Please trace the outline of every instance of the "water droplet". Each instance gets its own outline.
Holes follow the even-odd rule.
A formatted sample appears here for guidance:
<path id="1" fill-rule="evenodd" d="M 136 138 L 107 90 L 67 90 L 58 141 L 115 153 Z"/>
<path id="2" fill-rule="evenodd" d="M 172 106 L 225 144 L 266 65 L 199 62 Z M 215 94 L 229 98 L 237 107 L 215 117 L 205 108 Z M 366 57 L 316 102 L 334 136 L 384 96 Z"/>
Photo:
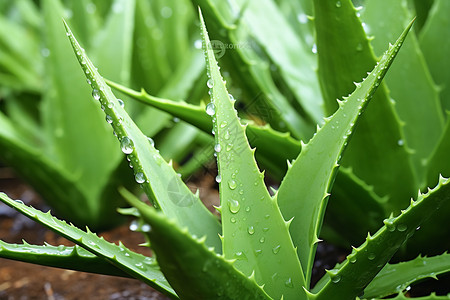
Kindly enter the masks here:
<path id="1" fill-rule="evenodd" d="M 343 5 L 342 4 L 341 1 L 337 1 L 336 3 L 336 7 L 339 8 Z"/>
<path id="2" fill-rule="evenodd" d="M 215 113 L 215 108 L 214 103 L 211 102 L 207 104 L 206 109 L 206 113 L 211 116 L 213 116 Z"/>
<path id="3" fill-rule="evenodd" d="M 245 209 L 246 212 L 249 212 L 250 211 L 250 207 L 248 205 Z"/>
<path id="4" fill-rule="evenodd" d="M 120 107 L 124 108 L 124 101 L 120 99 L 117 99 L 118 103 L 119 103 Z"/>
<path id="5" fill-rule="evenodd" d="M 399 146 L 403 146 L 404 144 L 404 140 L 400 139 L 400 141 L 399 139 L 397 143 Z"/>
<path id="6" fill-rule="evenodd" d="M 131 255 L 128 253 L 123 254 L 128 257 Z"/>
<path id="7" fill-rule="evenodd" d="M 231 223 L 236 223 L 236 219 L 233 217 L 231 217 L 230 220 Z"/>
<path id="8" fill-rule="evenodd" d="M 233 145 L 231 144 L 227 144 L 226 149 L 226 151 L 230 151 L 233 147 Z"/>
<path id="9" fill-rule="evenodd" d="M 341 276 L 340 275 L 336 275 L 331 278 L 331 279 L 333 283 L 337 283 L 341 280 Z"/>
<path id="10" fill-rule="evenodd" d="M 272 250 L 273 253 L 276 254 L 280 251 L 281 245 L 276 245 L 278 246 L 275 246 Z"/>
<path id="11" fill-rule="evenodd" d="M 217 144 L 215 144 L 214 148 L 215 152 L 219 153 L 221 150 L 221 146 L 218 142 Z"/>
<path id="12" fill-rule="evenodd" d="M 141 227 L 141 231 L 144 232 L 150 232 L 151 230 L 151 226 L 148 224 L 143 224 Z"/>
<path id="13" fill-rule="evenodd" d="M 221 181 L 221 175 L 217 175 L 215 179 L 217 183 L 220 183 Z"/>
<path id="14" fill-rule="evenodd" d="M 130 223 L 129 228 L 130 231 L 134 231 L 138 230 L 139 226 L 138 227 L 138 222 L 135 220 L 134 220 Z"/>
<path id="15" fill-rule="evenodd" d="M 229 180 L 228 183 L 228 187 L 232 190 L 234 190 L 237 186 L 236 181 L 234 180 Z"/>
<path id="16" fill-rule="evenodd" d="M 99 90 L 95 89 L 92 90 L 92 95 L 94 99 L 98 101 L 100 98 L 100 94 Z"/>
<path id="17" fill-rule="evenodd" d="M 261 249 L 257 249 L 254 251 L 256 256 L 260 255 L 262 252 L 262 250 Z"/>
<path id="18" fill-rule="evenodd" d="M 285 282 L 285 286 L 291 288 L 295 287 L 294 286 L 291 278 L 288 278 Z"/>
<path id="19" fill-rule="evenodd" d="M 306 24 L 308 22 L 308 18 L 306 14 L 302 13 L 301 13 L 297 15 L 297 20 L 302 24 Z"/>
<path id="20" fill-rule="evenodd" d="M 315 44 L 313 44 L 312 49 L 311 48 L 312 53 L 316 54 L 317 52 L 317 45 Z"/>
<path id="21" fill-rule="evenodd" d="M 259 241 L 260 243 L 264 243 L 265 242 L 265 238 L 263 237 L 261 237 Z"/>
<path id="22" fill-rule="evenodd" d="M 15 202 L 20 204 L 24 204 L 25 203 L 21 200 L 15 200 Z"/>
<path id="23" fill-rule="evenodd" d="M 357 51 L 359 52 L 363 50 L 363 46 L 362 43 L 358 43 L 357 47 L 356 48 Z"/>
<path id="24" fill-rule="evenodd" d="M 142 172 L 138 172 L 135 174 L 135 178 L 136 182 L 140 184 L 145 182 L 146 178 L 145 180 L 145 176 Z"/>
<path id="25" fill-rule="evenodd" d="M 213 88 L 214 84 L 213 80 L 210 78 L 209 80 L 208 78 L 207 84 L 208 88 Z"/>
<path id="26" fill-rule="evenodd" d="M 220 125 L 221 128 L 223 128 L 227 126 L 227 121 L 222 121 Z"/>
<path id="27" fill-rule="evenodd" d="M 407 229 L 407 225 L 405 224 L 399 224 L 397 227 L 398 231 L 402 232 L 406 230 Z"/>
<path id="28" fill-rule="evenodd" d="M 151 146 L 154 147 L 155 145 L 154 141 L 151 137 L 147 137 L 147 139 Z"/>
<path id="29" fill-rule="evenodd" d="M 249 234 L 252 235 L 255 233 L 255 230 L 253 226 L 249 226 L 247 231 L 248 231 Z"/>
<path id="30" fill-rule="evenodd" d="M 375 253 L 369 253 L 368 256 L 369 261 L 370 260 L 374 260 L 376 256 Z"/>
<path id="31" fill-rule="evenodd" d="M 230 137 L 230 135 L 229 131 L 226 131 L 224 137 L 227 141 Z"/>
<path id="32" fill-rule="evenodd" d="M 235 258 L 239 260 L 247 260 L 247 258 L 245 254 L 246 253 L 244 253 L 241 251 L 235 253 Z"/>
<path id="33" fill-rule="evenodd" d="M 105 120 L 106 118 L 107 123 L 111 124 L 113 121 L 112 117 L 110 115 L 106 115 Z"/>
<path id="34" fill-rule="evenodd" d="M 89 85 L 91 85 L 91 83 L 92 83 L 90 79 L 89 78 L 86 80 Z"/>
<path id="35" fill-rule="evenodd" d="M 231 199 L 228 200 L 228 205 L 231 213 L 236 214 L 238 211 L 239 213 L 240 208 L 240 204 L 237 200 Z"/>
<path id="36" fill-rule="evenodd" d="M 126 154 L 131 154 L 133 151 L 133 147 L 134 145 L 132 140 L 125 136 L 121 140 L 121 148 L 123 153 Z"/>
<path id="37" fill-rule="evenodd" d="M 351 264 L 356 263 L 357 259 L 355 256 L 353 256 L 349 258 L 350 263 L 353 263 Z"/>

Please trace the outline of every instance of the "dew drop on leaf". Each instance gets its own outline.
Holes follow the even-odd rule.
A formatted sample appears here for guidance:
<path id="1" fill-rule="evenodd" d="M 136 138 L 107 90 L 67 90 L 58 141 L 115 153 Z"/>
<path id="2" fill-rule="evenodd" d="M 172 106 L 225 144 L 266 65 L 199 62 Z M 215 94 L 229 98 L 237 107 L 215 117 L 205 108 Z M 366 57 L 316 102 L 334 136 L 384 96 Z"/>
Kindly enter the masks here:
<path id="1" fill-rule="evenodd" d="M 145 182 L 145 177 L 143 173 L 142 172 L 138 172 L 135 174 L 135 178 L 136 182 L 140 184 Z"/>
<path id="2" fill-rule="evenodd" d="M 221 175 L 217 175 L 215 179 L 217 183 L 220 183 L 221 181 Z"/>
<path id="3" fill-rule="evenodd" d="M 221 146 L 218 142 L 217 144 L 215 144 L 214 148 L 215 152 L 219 153 L 221 150 Z"/>
<path id="4" fill-rule="evenodd" d="M 295 287 L 294 286 L 291 278 L 288 278 L 285 282 L 285 286 L 291 288 Z"/>
<path id="5" fill-rule="evenodd" d="M 106 115 L 105 119 L 107 122 L 107 123 L 111 124 L 113 121 L 112 117 L 110 115 Z"/>
<path id="6" fill-rule="evenodd" d="M 118 103 L 119 103 L 120 107 L 124 108 L 124 101 L 120 99 L 117 99 Z"/>
<path id="7" fill-rule="evenodd" d="M 133 148 L 134 144 L 133 144 L 132 140 L 125 136 L 121 140 L 121 149 L 124 154 L 131 154 L 133 152 Z"/>
<path id="8" fill-rule="evenodd" d="M 341 276 L 339 275 L 334 275 L 336 276 L 332 277 L 332 279 L 331 279 L 333 283 L 337 283 L 341 280 Z"/>
<path id="9" fill-rule="evenodd" d="M 405 224 L 399 224 L 397 227 L 398 231 L 402 232 L 406 230 L 407 229 L 407 225 Z"/>
<path id="10" fill-rule="evenodd" d="M 253 226 L 249 226 L 247 231 L 248 231 L 249 234 L 252 235 L 255 233 L 255 230 Z"/>
<path id="11" fill-rule="evenodd" d="M 235 214 L 239 212 L 240 208 L 240 205 L 238 201 L 233 199 L 229 199 L 228 201 L 228 205 L 231 213 Z"/>
<path id="12" fill-rule="evenodd" d="M 207 84 L 208 88 L 212 88 L 214 85 L 214 83 L 212 79 L 210 79 L 212 78 L 208 79 Z"/>
<path id="13" fill-rule="evenodd" d="M 369 253 L 368 256 L 369 261 L 370 260 L 374 260 L 376 256 L 374 253 Z"/>
<path id="14" fill-rule="evenodd" d="M 280 251 L 281 245 L 276 245 L 278 246 L 275 246 L 272 250 L 273 253 L 276 254 Z"/>
<path id="15" fill-rule="evenodd" d="M 213 116 L 215 113 L 215 108 L 214 103 L 211 102 L 207 104 L 206 109 L 206 113 L 211 116 Z"/>
<path id="16" fill-rule="evenodd" d="M 130 231 L 134 231 L 138 230 L 139 226 L 138 227 L 138 222 L 135 220 L 134 220 L 130 223 L 129 228 Z"/>
<path id="17" fill-rule="evenodd" d="M 236 189 L 237 185 L 235 180 L 229 180 L 228 183 L 228 187 L 232 190 Z"/>
<path id="18" fill-rule="evenodd" d="M 339 8 L 343 5 L 342 4 L 341 1 L 337 1 L 336 3 L 336 7 Z"/>
<path id="19" fill-rule="evenodd" d="M 153 139 L 149 137 L 147 137 L 147 139 L 151 146 L 154 147 L 155 144 Z"/>
<path id="20" fill-rule="evenodd" d="M 95 89 L 92 90 L 92 95 L 95 100 L 99 100 L 100 98 L 100 94 L 99 90 Z"/>
<path id="21" fill-rule="evenodd" d="M 148 224 L 143 224 L 141 227 L 141 231 L 144 232 L 150 232 L 151 230 L 151 226 Z"/>

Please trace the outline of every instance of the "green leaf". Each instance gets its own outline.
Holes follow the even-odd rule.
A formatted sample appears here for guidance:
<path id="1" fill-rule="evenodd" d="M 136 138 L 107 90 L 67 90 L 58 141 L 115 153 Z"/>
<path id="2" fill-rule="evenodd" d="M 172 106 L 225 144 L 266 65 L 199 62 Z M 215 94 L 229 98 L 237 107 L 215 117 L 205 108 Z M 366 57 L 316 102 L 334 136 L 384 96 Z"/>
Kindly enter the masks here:
<path id="1" fill-rule="evenodd" d="M 134 27 L 134 22 L 135 0 L 114 0 L 112 4 L 106 20 L 105 25 L 98 33 L 92 42 L 92 59 L 100 69 L 102 73 L 109 78 L 124 84 L 129 84 L 131 75 L 132 49 L 132 42 Z"/>
<path id="2" fill-rule="evenodd" d="M 275 177 L 281 178 L 284 173 L 286 160 L 290 160 L 296 157 L 300 151 L 301 147 L 299 142 L 291 137 L 288 133 L 281 133 L 273 129 L 268 125 L 261 127 L 247 120 L 242 122 L 248 124 L 246 131 L 250 144 L 258 150 L 256 154 L 258 159 L 263 159 L 270 164 L 268 168 Z M 193 125 L 211 135 L 212 126 L 210 118 L 205 112 L 205 105 L 196 106 L 182 101 L 174 101 L 149 95 L 142 89 L 140 93 L 113 82 L 106 79 L 107 84 L 115 89 L 141 102 L 151 106 L 157 108 Z"/>
<path id="3" fill-rule="evenodd" d="M 242 98 L 243 103 L 249 103 L 255 101 L 262 103 L 270 110 L 276 112 L 266 120 L 277 130 L 289 131 L 294 137 L 303 139 L 311 137 L 313 121 L 307 116 L 303 116 L 293 108 L 289 101 L 293 93 L 289 90 L 281 90 L 276 84 L 278 78 L 273 78 L 270 66 L 270 59 L 261 53 L 261 46 L 250 31 L 245 16 L 248 12 L 244 4 L 238 7 L 226 1 L 215 1 L 197 0 L 192 2 L 201 8 L 206 17 L 214 43 L 219 49 L 224 66 L 230 66 L 229 71 L 234 82 L 241 88 L 242 94 L 237 98 Z M 226 47 L 232 48 L 226 52 Z M 256 15 L 250 18 L 257 19 Z M 275 41 L 279 37 L 273 37 Z M 289 95 L 283 95 L 284 91 Z M 321 99 L 319 94 L 317 99 Z M 234 68 L 238 65 L 239 69 Z M 284 46 L 289 47 L 289 44 Z"/>
<path id="4" fill-rule="evenodd" d="M 357 85 L 356 90 L 344 101 L 339 101 L 339 109 L 329 118 L 325 119 L 325 125 L 319 129 L 312 139 L 306 144 L 302 146 L 302 151 L 289 169 L 278 191 L 277 196 L 284 218 L 294 218 L 290 227 L 291 235 L 298 250 L 301 263 L 303 267 L 308 284 L 310 279 L 314 260 L 315 252 L 328 198 L 341 156 L 354 129 L 356 123 L 372 97 L 390 66 L 403 42 L 412 23 L 399 38 L 394 46 L 390 47 L 378 64 L 362 83 Z"/>
<path id="5" fill-rule="evenodd" d="M 131 276 L 140 280 L 167 295 L 175 296 L 174 292 L 164 277 L 159 270 L 159 268 L 152 258 L 138 254 L 129 250 L 122 245 L 117 245 L 108 242 L 88 230 L 85 232 L 54 217 L 49 213 L 44 213 L 31 207 L 25 205 L 19 200 L 12 200 L 3 193 L 0 193 L 0 200 L 11 207 L 33 220 L 58 233 L 69 240 L 79 245 L 88 251 L 105 260 L 126 272 Z"/>
<path id="6" fill-rule="evenodd" d="M 437 186 L 426 194 L 419 194 L 417 201 L 412 201 L 409 207 L 401 213 L 398 217 L 394 217 L 384 220 L 384 226 L 373 236 L 368 236 L 364 244 L 354 250 L 342 264 L 339 269 L 328 271 L 327 278 L 327 283 L 315 295 L 310 295 L 310 299 L 324 300 L 343 299 L 352 299 L 362 293 L 364 289 L 380 271 L 405 241 L 414 234 L 417 229 L 426 219 L 430 217 L 439 209 L 441 205 L 450 200 L 450 180 L 442 178 Z"/>
<path id="7" fill-rule="evenodd" d="M 256 282 L 253 277 L 248 277 L 236 269 L 233 262 L 219 255 L 205 246 L 205 238 L 192 237 L 186 229 L 181 229 L 180 225 L 172 219 L 168 218 L 140 201 L 131 194 L 122 189 L 123 196 L 127 198 L 130 204 L 139 210 L 143 219 L 151 226 L 151 230 L 146 233 L 150 239 L 158 261 L 162 271 L 181 299 L 239 299 L 271 299 Z"/>
<path id="8" fill-rule="evenodd" d="M 444 118 L 439 99 L 438 90 L 433 81 L 418 43 L 415 31 L 412 31 L 385 80 L 389 90 L 389 95 L 395 102 L 395 109 L 401 121 L 405 139 L 404 144 L 413 150 L 411 157 L 416 174 L 421 188 L 425 187 L 425 170 L 422 162 L 429 157 L 440 137 L 444 126 Z M 407 8 L 406 0 L 392 2 L 388 0 L 369 1 L 365 2 L 365 7 L 361 17 L 369 31 L 376 38 L 371 41 L 375 54 L 381 54 L 385 47 L 386 43 L 398 36 L 412 18 Z M 384 9 L 389 6 L 389 10 Z M 384 21 L 380 22 L 381 17 Z"/>
<path id="9" fill-rule="evenodd" d="M 386 212 L 397 211 L 406 204 L 405 201 L 416 192 L 417 186 L 410 160 L 410 153 L 404 145 L 405 141 L 401 128 L 400 121 L 388 96 L 385 86 L 381 85 L 364 115 L 356 128 L 355 133 L 342 161 L 342 166 L 351 167 L 356 175 L 368 184 L 373 185 L 377 194 L 383 196 L 389 196 L 390 201 L 386 202 Z M 314 1 L 315 9 L 315 21 L 317 36 L 317 46 L 319 57 L 319 76 L 328 113 L 332 113 L 337 106 L 335 100 L 349 93 L 353 90 L 352 82 L 359 82 L 373 66 L 376 61 L 361 23 L 350 0 L 340 1 Z"/>
<path id="10" fill-rule="evenodd" d="M 31 145 L 24 142 L 26 139 L 17 131 L 15 126 L 0 112 L 0 145 L 2 149 L 0 156 L 3 161 L 7 162 L 9 166 L 13 167 L 16 171 L 42 195 L 45 195 L 47 202 L 62 216 L 69 219 L 78 224 L 85 224 L 88 222 L 93 222 L 93 216 L 89 214 L 85 205 L 80 205 L 80 201 L 85 197 L 71 174 L 69 174 L 53 161 L 44 155 L 41 150 L 37 149 Z M 79 201 L 60 201 L 61 198 L 68 199 L 76 199 Z M 103 220 L 108 222 L 111 220 Z"/>
<path id="11" fill-rule="evenodd" d="M 303 287 L 305 283 L 301 266 L 291 240 L 288 229 L 289 223 L 284 220 L 278 207 L 276 199 L 272 199 L 263 182 L 264 174 L 260 173 L 254 157 L 254 151 L 249 146 L 244 129 L 239 120 L 219 70 L 203 19 L 200 13 L 202 35 L 209 79 L 207 84 L 210 88 L 212 102 L 207 105 L 207 111 L 213 118 L 217 157 L 220 178 L 219 185 L 223 234 L 223 251 L 225 259 L 236 259 L 235 266 L 247 276 L 254 275 L 256 282 L 264 285 L 264 290 L 273 298 L 289 298 L 305 299 Z"/>
<path id="12" fill-rule="evenodd" d="M 381 270 L 370 284 L 364 289 L 364 297 L 367 298 L 381 297 L 402 292 L 404 290 L 411 284 L 422 280 L 426 278 L 433 278 L 437 280 L 436 276 L 442 274 L 450 272 L 450 255 L 446 253 L 432 257 L 422 257 L 420 256 L 413 260 L 394 264 L 388 264 Z"/>
<path id="13" fill-rule="evenodd" d="M 132 277 L 131 275 L 125 272 L 103 259 L 97 256 L 77 245 L 73 247 L 63 246 L 53 246 L 48 244 L 41 246 L 27 244 L 24 240 L 23 244 L 10 244 L 0 240 L 0 257 L 30 263 L 46 266 L 68 269 L 85 272 L 124 277 Z"/>
<path id="14" fill-rule="evenodd" d="M 450 9 L 450 5 L 449 1 L 443 0 L 436 0 L 432 8 L 429 12 L 429 17 L 422 30 L 419 37 L 420 46 L 422 50 L 427 64 L 435 82 L 440 88 L 440 96 L 442 107 L 445 111 L 450 110 L 450 63 L 447 58 L 450 50 L 450 21 L 446 14 Z"/>
<path id="15" fill-rule="evenodd" d="M 245 12 L 240 22 L 246 24 L 252 34 L 266 52 L 275 65 L 277 66 L 281 76 L 295 96 L 297 101 L 307 113 L 309 117 L 317 123 L 321 122 L 324 115 L 322 107 L 323 103 L 317 78 L 315 73 L 316 65 L 316 61 L 312 52 L 295 33 L 291 26 L 288 24 L 276 5 L 273 0 L 261 0 L 257 2 L 240 0 L 240 7 L 247 5 Z"/>
<path id="16" fill-rule="evenodd" d="M 94 99 L 99 101 L 106 115 L 107 119 L 111 124 L 121 144 L 122 151 L 127 155 L 134 172 L 135 179 L 142 187 L 154 206 L 161 210 L 170 218 L 175 218 L 181 226 L 187 226 L 192 234 L 199 236 L 207 236 L 206 244 L 220 250 L 220 241 L 218 235 L 220 231 L 220 226 L 216 218 L 206 208 L 201 202 L 198 196 L 193 194 L 169 164 L 167 164 L 146 136 L 137 127 L 108 87 L 71 32 L 66 23 L 64 23 L 71 43 L 81 66 L 93 89 Z"/>
<path id="17" fill-rule="evenodd" d="M 373 190 L 373 186 L 368 185 L 354 174 L 351 169 L 340 167 L 334 182 L 328 203 L 323 226 L 341 236 L 339 240 L 332 240 L 322 231 L 320 237 L 335 244 L 347 247 L 351 245 L 360 244 L 365 238 L 368 232 L 375 232 L 379 227 L 379 223 L 384 219 L 384 210 L 382 205 L 388 199 L 379 197 Z"/>

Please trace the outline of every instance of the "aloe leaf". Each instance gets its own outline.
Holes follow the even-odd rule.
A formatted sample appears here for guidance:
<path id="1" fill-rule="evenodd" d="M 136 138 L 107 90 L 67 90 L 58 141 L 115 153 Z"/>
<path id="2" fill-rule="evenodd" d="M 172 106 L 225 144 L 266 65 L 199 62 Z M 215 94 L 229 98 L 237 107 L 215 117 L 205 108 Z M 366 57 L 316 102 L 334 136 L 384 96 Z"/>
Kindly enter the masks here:
<path id="1" fill-rule="evenodd" d="M 340 167 L 334 182 L 328 203 L 324 221 L 324 225 L 327 229 L 335 232 L 340 236 L 340 240 L 332 240 L 322 232 L 320 236 L 326 240 L 335 244 L 347 247 L 351 245 L 360 244 L 366 236 L 367 232 L 375 232 L 379 227 L 379 223 L 384 217 L 384 210 L 382 206 L 386 199 L 379 196 L 373 191 L 374 187 L 368 185 L 354 174 L 351 169 Z M 349 218 L 350 214 L 353 217 Z"/>
<path id="2" fill-rule="evenodd" d="M 364 289 L 380 271 L 405 241 L 414 234 L 417 229 L 425 220 L 433 215 L 445 202 L 450 200 L 450 180 L 441 177 L 439 183 L 436 187 L 425 194 L 419 194 L 416 201 L 412 201 L 409 207 L 401 213 L 398 217 L 394 217 L 384 220 L 384 226 L 373 236 L 369 235 L 364 243 L 353 251 L 342 264 L 339 269 L 328 271 L 328 278 L 327 282 L 317 294 L 310 295 L 310 299 L 315 299 L 319 300 L 324 299 L 330 300 L 335 299 L 352 299 L 362 293 Z"/>
<path id="3" fill-rule="evenodd" d="M 448 295 L 444 296 L 440 296 L 435 294 L 436 293 L 432 293 L 432 294 L 428 296 L 419 297 L 415 297 L 412 299 L 423 300 L 448 300 L 449 298 L 449 296 Z M 407 300 L 411 299 L 410 297 L 406 297 L 403 293 L 400 293 L 400 294 L 393 298 L 390 299 L 397 300 Z M 373 298 L 370 300 L 379 300 L 379 298 Z"/>
<path id="4" fill-rule="evenodd" d="M 298 37 L 280 12 L 278 8 L 272 0 L 264 0 L 256 2 L 243 0 L 236 1 L 242 7 L 247 6 L 241 21 L 246 24 L 259 43 L 279 69 L 280 74 L 290 88 L 292 92 L 301 106 L 316 123 L 319 123 L 324 115 L 322 107 L 323 103 L 321 97 L 319 84 L 315 72 L 316 66 L 314 56 L 310 48 L 306 47 Z M 264 15 L 264 19 L 260 18 Z"/>
<path id="5" fill-rule="evenodd" d="M 105 25 L 97 34 L 92 43 L 92 58 L 103 74 L 114 80 L 128 85 L 131 76 L 130 72 L 131 70 L 132 42 L 134 26 L 134 22 L 135 0 L 114 0 L 112 4 L 106 20 Z"/>
<path id="6" fill-rule="evenodd" d="M 309 284 L 316 248 L 329 193 L 331 189 L 341 156 L 354 129 L 355 124 L 375 92 L 394 59 L 405 38 L 408 31 L 412 25 L 412 22 L 402 34 L 394 45 L 390 47 L 378 64 L 362 83 L 357 85 L 356 90 L 344 101 L 339 101 L 339 109 L 329 118 L 325 119 L 325 124 L 308 143 L 302 146 L 302 151 L 289 169 L 279 188 L 277 195 L 280 207 L 285 218 L 294 218 L 290 227 L 291 235 L 298 249 L 300 260 Z"/>
<path id="7" fill-rule="evenodd" d="M 394 264 L 388 264 L 381 270 L 370 284 L 364 289 L 364 298 L 382 297 L 401 292 L 407 288 L 411 284 L 426 278 L 433 278 L 437 280 L 436 276 L 442 274 L 450 272 L 450 256 L 447 252 L 441 255 L 432 257 L 422 257 L 420 256 L 413 260 Z"/>
<path id="8" fill-rule="evenodd" d="M 368 106 L 367 112 L 361 119 L 350 144 L 342 161 L 342 166 L 351 167 L 356 175 L 367 183 L 374 186 L 376 194 L 390 197 L 385 206 L 388 213 L 392 211 L 397 211 L 406 204 L 405 201 L 416 192 L 417 185 L 410 159 L 410 153 L 406 146 L 405 139 L 402 132 L 401 123 L 388 96 L 385 86 L 381 85 L 374 97 L 372 104 Z M 329 112 L 333 111 L 337 105 L 335 99 L 347 94 L 353 90 L 351 82 L 359 82 L 376 62 L 362 25 L 350 0 L 341 1 L 314 1 L 315 9 L 315 21 L 317 36 L 317 47 L 319 55 L 319 76 L 324 94 L 324 101 Z"/>
<path id="9" fill-rule="evenodd" d="M 154 259 L 133 252 L 129 250 L 122 245 L 117 245 L 108 242 L 88 230 L 85 232 L 54 217 L 49 213 L 44 213 L 31 207 L 25 205 L 19 200 L 12 200 L 3 193 L 0 193 L 0 200 L 11 207 L 33 220 L 58 233 L 64 237 L 126 272 L 133 277 L 142 281 L 165 294 L 176 296 L 174 292 L 161 273 L 157 264 L 155 264 Z"/>
<path id="10" fill-rule="evenodd" d="M 450 9 L 450 2 L 443 0 L 436 0 L 429 12 L 429 16 L 419 36 L 419 42 L 427 64 L 435 82 L 440 88 L 440 97 L 443 110 L 450 110 L 450 63 L 447 59 L 450 47 L 450 22 L 446 14 Z"/>
<path id="11" fill-rule="evenodd" d="M 248 27 L 242 14 L 247 10 L 245 5 L 238 7 L 227 1 L 216 1 L 196 0 L 192 3 L 201 8 L 205 15 L 213 38 L 220 51 L 224 65 L 234 66 L 239 65 L 239 72 L 235 72 L 235 67 L 229 68 L 234 81 L 238 83 L 243 93 L 237 97 L 242 98 L 244 103 L 257 101 L 258 105 L 264 105 L 270 110 L 276 112 L 272 116 L 267 116 L 265 121 L 269 122 L 276 130 L 290 131 L 295 138 L 309 138 L 312 134 L 313 122 L 309 116 L 305 116 L 293 109 L 288 99 L 283 93 L 293 94 L 291 91 L 283 91 L 278 88 L 271 73 L 269 59 L 262 55 L 260 47 Z M 231 45 L 232 50 L 225 51 Z"/>
<path id="12" fill-rule="evenodd" d="M 201 238 L 192 236 L 186 229 L 182 229 L 178 223 L 138 200 L 134 195 L 122 189 L 121 193 L 131 205 L 138 209 L 142 218 L 150 225 L 151 229 L 147 233 L 162 271 L 181 299 L 271 299 L 256 282 L 254 278 L 245 276 L 234 267 L 233 262 L 216 253 L 205 245 L 205 237 Z"/>
<path id="13" fill-rule="evenodd" d="M 421 31 L 421 30 L 426 22 L 433 19 L 433 16 L 429 16 L 431 8 L 432 8 L 433 4 L 436 1 L 432 0 L 414 0 L 415 13 L 417 17 L 417 22 L 416 20 L 417 26 L 417 32 Z"/>
<path id="14" fill-rule="evenodd" d="M 386 78 L 385 82 L 389 89 L 389 94 L 395 102 L 395 109 L 403 125 L 402 129 L 404 133 L 405 144 L 414 151 L 411 156 L 420 187 L 424 187 L 425 172 L 422 161 L 429 157 L 440 137 L 444 126 L 444 118 L 440 103 L 437 87 L 433 81 L 416 37 L 417 32 L 413 31 L 406 42 Z M 407 1 L 403 0 L 394 2 L 386 0 L 366 1 L 365 8 L 361 13 L 361 18 L 365 22 L 368 33 L 377 37 L 371 41 L 375 54 L 382 53 L 385 44 L 399 35 L 412 17 L 407 8 Z M 386 4 L 390 6 L 389 10 L 385 11 Z M 380 22 L 381 17 L 386 21 Z M 439 67 L 443 67 L 440 62 Z"/>
<path id="15" fill-rule="evenodd" d="M 14 260 L 47 266 L 68 269 L 85 272 L 124 277 L 132 277 L 131 275 L 125 272 L 103 259 L 77 245 L 73 247 L 63 246 L 53 246 L 48 244 L 41 246 L 33 245 L 29 244 L 24 241 L 23 244 L 10 244 L 0 240 L 0 257 Z"/>
<path id="16" fill-rule="evenodd" d="M 43 4 L 45 27 L 45 34 L 50 55 L 46 59 L 46 70 L 49 74 L 48 79 L 48 87 L 45 91 L 42 106 L 42 115 L 44 130 L 47 134 L 48 138 L 44 151 L 46 156 L 57 163 L 61 169 L 67 170 L 83 196 L 77 199 L 78 204 L 86 208 L 85 218 L 91 226 L 97 228 L 113 223 L 118 221 L 114 209 L 120 199 L 115 189 L 104 190 L 111 175 L 117 168 L 120 162 L 121 153 L 115 146 L 116 142 L 100 111 L 96 110 L 94 102 L 85 100 L 90 98 L 90 91 L 76 60 L 73 56 L 70 45 L 65 38 L 65 31 L 61 23 L 61 17 L 63 10 L 58 0 L 45 0 Z M 97 151 L 103 155 L 93 155 L 93 146 Z"/>
<path id="17" fill-rule="evenodd" d="M 250 144 L 258 149 L 257 157 L 263 156 L 273 166 L 268 168 L 275 177 L 281 177 L 285 168 L 285 161 L 295 158 L 300 151 L 301 147 L 299 142 L 293 138 L 287 133 L 281 133 L 273 129 L 269 126 L 258 126 L 249 121 L 244 121 L 248 124 L 246 131 Z M 193 125 L 206 133 L 211 134 L 212 126 L 210 118 L 205 112 L 205 105 L 200 106 L 187 103 L 183 101 L 175 101 L 161 98 L 150 95 L 144 90 L 138 92 L 106 79 L 107 84 L 115 89 L 141 102 L 151 106 L 157 108 Z M 277 144 L 277 148 L 272 146 Z"/>
<path id="18" fill-rule="evenodd" d="M 79 189 L 72 176 L 62 169 L 53 161 L 49 159 L 33 146 L 24 142 L 23 136 L 17 131 L 15 126 L 0 112 L 0 145 L 2 149 L 0 156 L 2 160 L 6 162 L 12 167 L 35 188 L 37 192 L 47 196 L 46 200 L 60 215 L 66 218 L 70 218 L 74 222 L 84 224 L 92 220 L 92 216 L 87 212 L 85 207 L 78 202 L 71 201 L 65 202 L 56 200 L 63 198 L 71 197 L 73 199 L 84 199 L 84 194 Z"/>
<path id="19" fill-rule="evenodd" d="M 154 206 L 158 207 L 170 218 L 174 218 L 183 226 L 187 226 L 192 234 L 200 236 L 207 236 L 206 244 L 220 250 L 220 241 L 218 235 L 220 231 L 220 226 L 217 220 L 206 208 L 201 202 L 198 196 L 193 194 L 183 182 L 170 165 L 166 163 L 150 141 L 139 129 L 130 118 L 87 56 L 76 40 L 66 23 L 64 23 L 72 46 L 82 68 L 93 89 L 92 93 L 95 100 L 99 101 L 106 115 L 106 119 L 112 126 L 120 142 L 122 150 L 127 156 L 133 168 L 136 181 L 140 184 Z"/>
<path id="20" fill-rule="evenodd" d="M 264 285 L 264 289 L 273 299 L 283 297 L 287 298 L 298 297 L 302 300 L 304 282 L 303 273 L 288 231 L 289 223 L 284 220 L 278 207 L 276 199 L 272 199 L 264 185 L 264 174 L 260 173 L 254 157 L 254 151 L 249 146 L 244 129 L 239 120 L 219 70 L 203 19 L 200 12 L 201 27 L 208 73 L 210 78 L 207 83 L 211 90 L 211 96 L 212 102 L 207 105 L 207 111 L 213 118 L 218 166 L 219 170 L 219 190 L 220 194 L 223 235 L 223 252 L 226 259 L 236 259 L 235 266 L 247 276 L 254 274 L 255 280 Z M 283 260 L 276 259 L 282 256 Z"/>

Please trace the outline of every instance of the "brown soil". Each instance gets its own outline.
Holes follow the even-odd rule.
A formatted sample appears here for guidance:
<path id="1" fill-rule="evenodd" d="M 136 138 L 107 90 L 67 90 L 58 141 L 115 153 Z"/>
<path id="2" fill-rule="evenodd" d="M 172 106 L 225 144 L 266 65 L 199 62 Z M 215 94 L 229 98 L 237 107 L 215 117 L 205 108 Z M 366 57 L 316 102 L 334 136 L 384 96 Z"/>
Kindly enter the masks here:
<path id="1" fill-rule="evenodd" d="M 168 298 L 137 280 L 103 275 L 92 274 L 30 264 L 0 258 L 0 300 L 7 299 L 47 299 L 56 300 L 63 299 L 67 300 L 74 299 L 156 299 L 160 300 Z M 72 243 L 32 221 L 3 204 L 0 204 L 0 239 L 9 243 L 20 243 L 24 240 L 31 244 L 41 245 L 45 242 L 55 245 L 73 245 Z M 46 211 L 49 209 L 31 188 L 19 180 L 9 168 L 0 167 L 0 192 L 5 192 L 13 199 L 20 199 L 36 208 Z M 122 241 L 129 249 L 147 256 L 151 254 L 149 248 L 137 246 L 145 241 L 140 233 L 129 231 L 129 223 L 115 229 L 99 234 L 109 241 L 114 242 Z M 215 184 L 213 177 L 206 174 L 198 185 L 190 185 L 193 189 L 198 187 L 202 196 L 206 201 L 208 207 L 213 211 L 213 205 L 218 205 L 218 194 L 210 187 Z"/>

